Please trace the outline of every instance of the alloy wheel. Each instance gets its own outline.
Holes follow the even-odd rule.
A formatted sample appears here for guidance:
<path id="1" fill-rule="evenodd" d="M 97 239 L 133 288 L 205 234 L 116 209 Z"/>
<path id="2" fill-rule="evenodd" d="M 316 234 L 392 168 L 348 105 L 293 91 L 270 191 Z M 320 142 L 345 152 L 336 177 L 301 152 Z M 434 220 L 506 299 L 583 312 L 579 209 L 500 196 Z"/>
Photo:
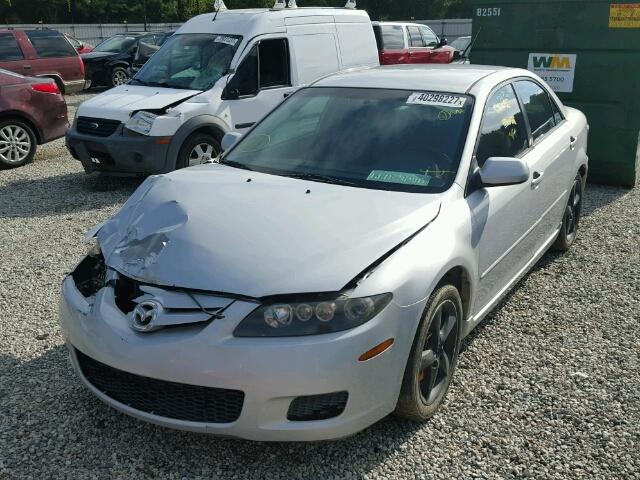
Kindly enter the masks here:
<path id="1" fill-rule="evenodd" d="M 445 300 L 436 309 L 431 319 L 425 343 L 422 350 L 420 368 L 418 374 L 419 385 L 422 401 L 427 405 L 433 404 L 439 396 L 442 389 L 447 387 L 447 381 L 451 374 L 458 341 L 458 314 L 455 304 L 449 300 Z"/>
<path id="2" fill-rule="evenodd" d="M 208 162 L 212 159 L 217 155 L 214 148 L 211 144 L 205 143 L 200 143 L 194 147 L 191 152 L 188 159 L 188 166 L 192 166 L 202 164 Z"/>
<path id="3" fill-rule="evenodd" d="M 5 125 L 0 131 L 0 156 L 2 160 L 10 164 L 23 162 L 29 155 L 33 147 L 32 141 L 29 134 L 22 126 L 16 125 Z"/>
<path id="4" fill-rule="evenodd" d="M 566 236 L 569 243 L 573 242 L 577 233 L 577 227 L 581 211 L 582 198 L 581 191 L 581 180 L 577 177 L 574 181 L 569 197 L 564 219 Z"/>
<path id="5" fill-rule="evenodd" d="M 128 76 L 124 70 L 120 69 L 116 69 L 113 73 L 112 75 L 113 85 L 116 86 L 122 85 L 126 83 L 129 79 Z"/>

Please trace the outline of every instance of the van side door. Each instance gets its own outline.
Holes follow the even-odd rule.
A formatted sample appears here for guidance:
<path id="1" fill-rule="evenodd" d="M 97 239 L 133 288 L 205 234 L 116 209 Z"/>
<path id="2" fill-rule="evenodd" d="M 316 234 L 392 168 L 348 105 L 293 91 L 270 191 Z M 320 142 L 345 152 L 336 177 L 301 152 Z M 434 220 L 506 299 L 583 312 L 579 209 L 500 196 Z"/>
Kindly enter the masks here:
<path id="1" fill-rule="evenodd" d="M 255 42 L 241 61 L 234 74 L 224 89 L 222 94 L 221 111 L 228 107 L 230 112 L 230 123 L 233 130 L 242 132 L 251 127 L 292 92 L 290 49 L 287 38 L 264 38 Z"/>

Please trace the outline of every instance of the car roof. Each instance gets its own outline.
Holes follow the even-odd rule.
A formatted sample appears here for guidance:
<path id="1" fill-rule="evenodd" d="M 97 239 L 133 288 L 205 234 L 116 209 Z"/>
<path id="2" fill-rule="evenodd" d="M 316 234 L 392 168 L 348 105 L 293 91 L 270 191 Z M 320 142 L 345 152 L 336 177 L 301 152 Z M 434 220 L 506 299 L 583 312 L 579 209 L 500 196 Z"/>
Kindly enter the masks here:
<path id="1" fill-rule="evenodd" d="M 495 66 L 475 65 L 431 65 L 425 64 L 423 65 L 395 65 L 361 69 L 354 69 L 324 77 L 313 84 L 315 86 L 330 87 L 379 88 L 432 91 L 439 91 L 453 93 L 468 93 L 470 89 L 490 76 L 495 76 L 495 81 L 499 82 L 509 78 L 521 75 L 531 75 L 526 70 Z M 492 78 L 490 83 L 494 83 Z"/>
<path id="2" fill-rule="evenodd" d="M 199 15 L 191 19 L 178 29 L 176 34 L 193 33 L 208 33 L 241 35 L 250 38 L 255 35 L 267 32 L 286 32 L 286 25 L 357 22 L 370 24 L 369 16 L 365 11 L 345 8 L 321 7 L 270 9 L 235 9 Z"/>

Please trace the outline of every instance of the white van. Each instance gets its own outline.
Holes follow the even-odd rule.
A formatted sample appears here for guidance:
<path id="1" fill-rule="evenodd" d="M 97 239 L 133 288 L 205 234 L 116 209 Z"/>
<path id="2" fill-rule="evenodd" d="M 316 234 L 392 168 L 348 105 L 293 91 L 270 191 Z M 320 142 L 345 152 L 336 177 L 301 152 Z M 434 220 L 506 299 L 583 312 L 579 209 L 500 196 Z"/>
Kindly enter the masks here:
<path id="1" fill-rule="evenodd" d="M 66 140 L 71 154 L 82 163 L 87 173 L 95 171 L 119 174 L 139 174 L 162 173 L 206 161 L 219 154 L 221 138 L 229 131 L 244 132 L 297 88 L 329 74 L 349 68 L 379 65 L 378 52 L 370 20 L 366 12 L 347 8 L 281 8 L 268 9 L 226 10 L 194 17 L 182 26 L 141 69 L 129 83 L 109 90 L 81 104 Z"/>

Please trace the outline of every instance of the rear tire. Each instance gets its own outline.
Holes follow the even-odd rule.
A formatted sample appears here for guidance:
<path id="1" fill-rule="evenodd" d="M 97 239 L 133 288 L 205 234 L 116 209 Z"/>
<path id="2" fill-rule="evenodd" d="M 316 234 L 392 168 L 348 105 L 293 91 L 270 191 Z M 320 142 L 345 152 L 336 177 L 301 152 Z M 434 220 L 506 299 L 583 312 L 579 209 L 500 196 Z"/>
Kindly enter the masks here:
<path id="1" fill-rule="evenodd" d="M 112 87 L 114 87 L 125 84 L 129 81 L 129 74 L 125 68 L 121 67 L 115 67 L 111 73 L 110 82 Z"/>
<path id="2" fill-rule="evenodd" d="M 205 133 L 195 133 L 186 139 L 181 148 L 176 163 L 176 169 L 192 166 L 208 162 L 219 155 L 221 151 L 220 143 L 212 135 Z"/>
<path id="3" fill-rule="evenodd" d="M 37 140 L 34 132 L 30 126 L 20 120 L 9 119 L 0 122 L 0 167 L 5 168 L 13 168 L 21 166 L 33 160 L 37 147 Z"/>
<path id="4" fill-rule="evenodd" d="M 395 413 L 401 417 L 420 422 L 427 420 L 437 412 L 443 402 L 451 382 L 457 363 L 463 319 L 462 302 L 458 291 L 453 285 L 444 285 L 436 290 L 429 298 L 406 365 L 402 386 Z"/>
<path id="5" fill-rule="evenodd" d="M 573 244 L 577 236 L 579 222 L 582 208 L 583 188 L 583 177 L 578 173 L 574 179 L 562 220 L 560 231 L 556 240 L 552 248 L 557 251 L 564 252 L 568 250 Z"/>

